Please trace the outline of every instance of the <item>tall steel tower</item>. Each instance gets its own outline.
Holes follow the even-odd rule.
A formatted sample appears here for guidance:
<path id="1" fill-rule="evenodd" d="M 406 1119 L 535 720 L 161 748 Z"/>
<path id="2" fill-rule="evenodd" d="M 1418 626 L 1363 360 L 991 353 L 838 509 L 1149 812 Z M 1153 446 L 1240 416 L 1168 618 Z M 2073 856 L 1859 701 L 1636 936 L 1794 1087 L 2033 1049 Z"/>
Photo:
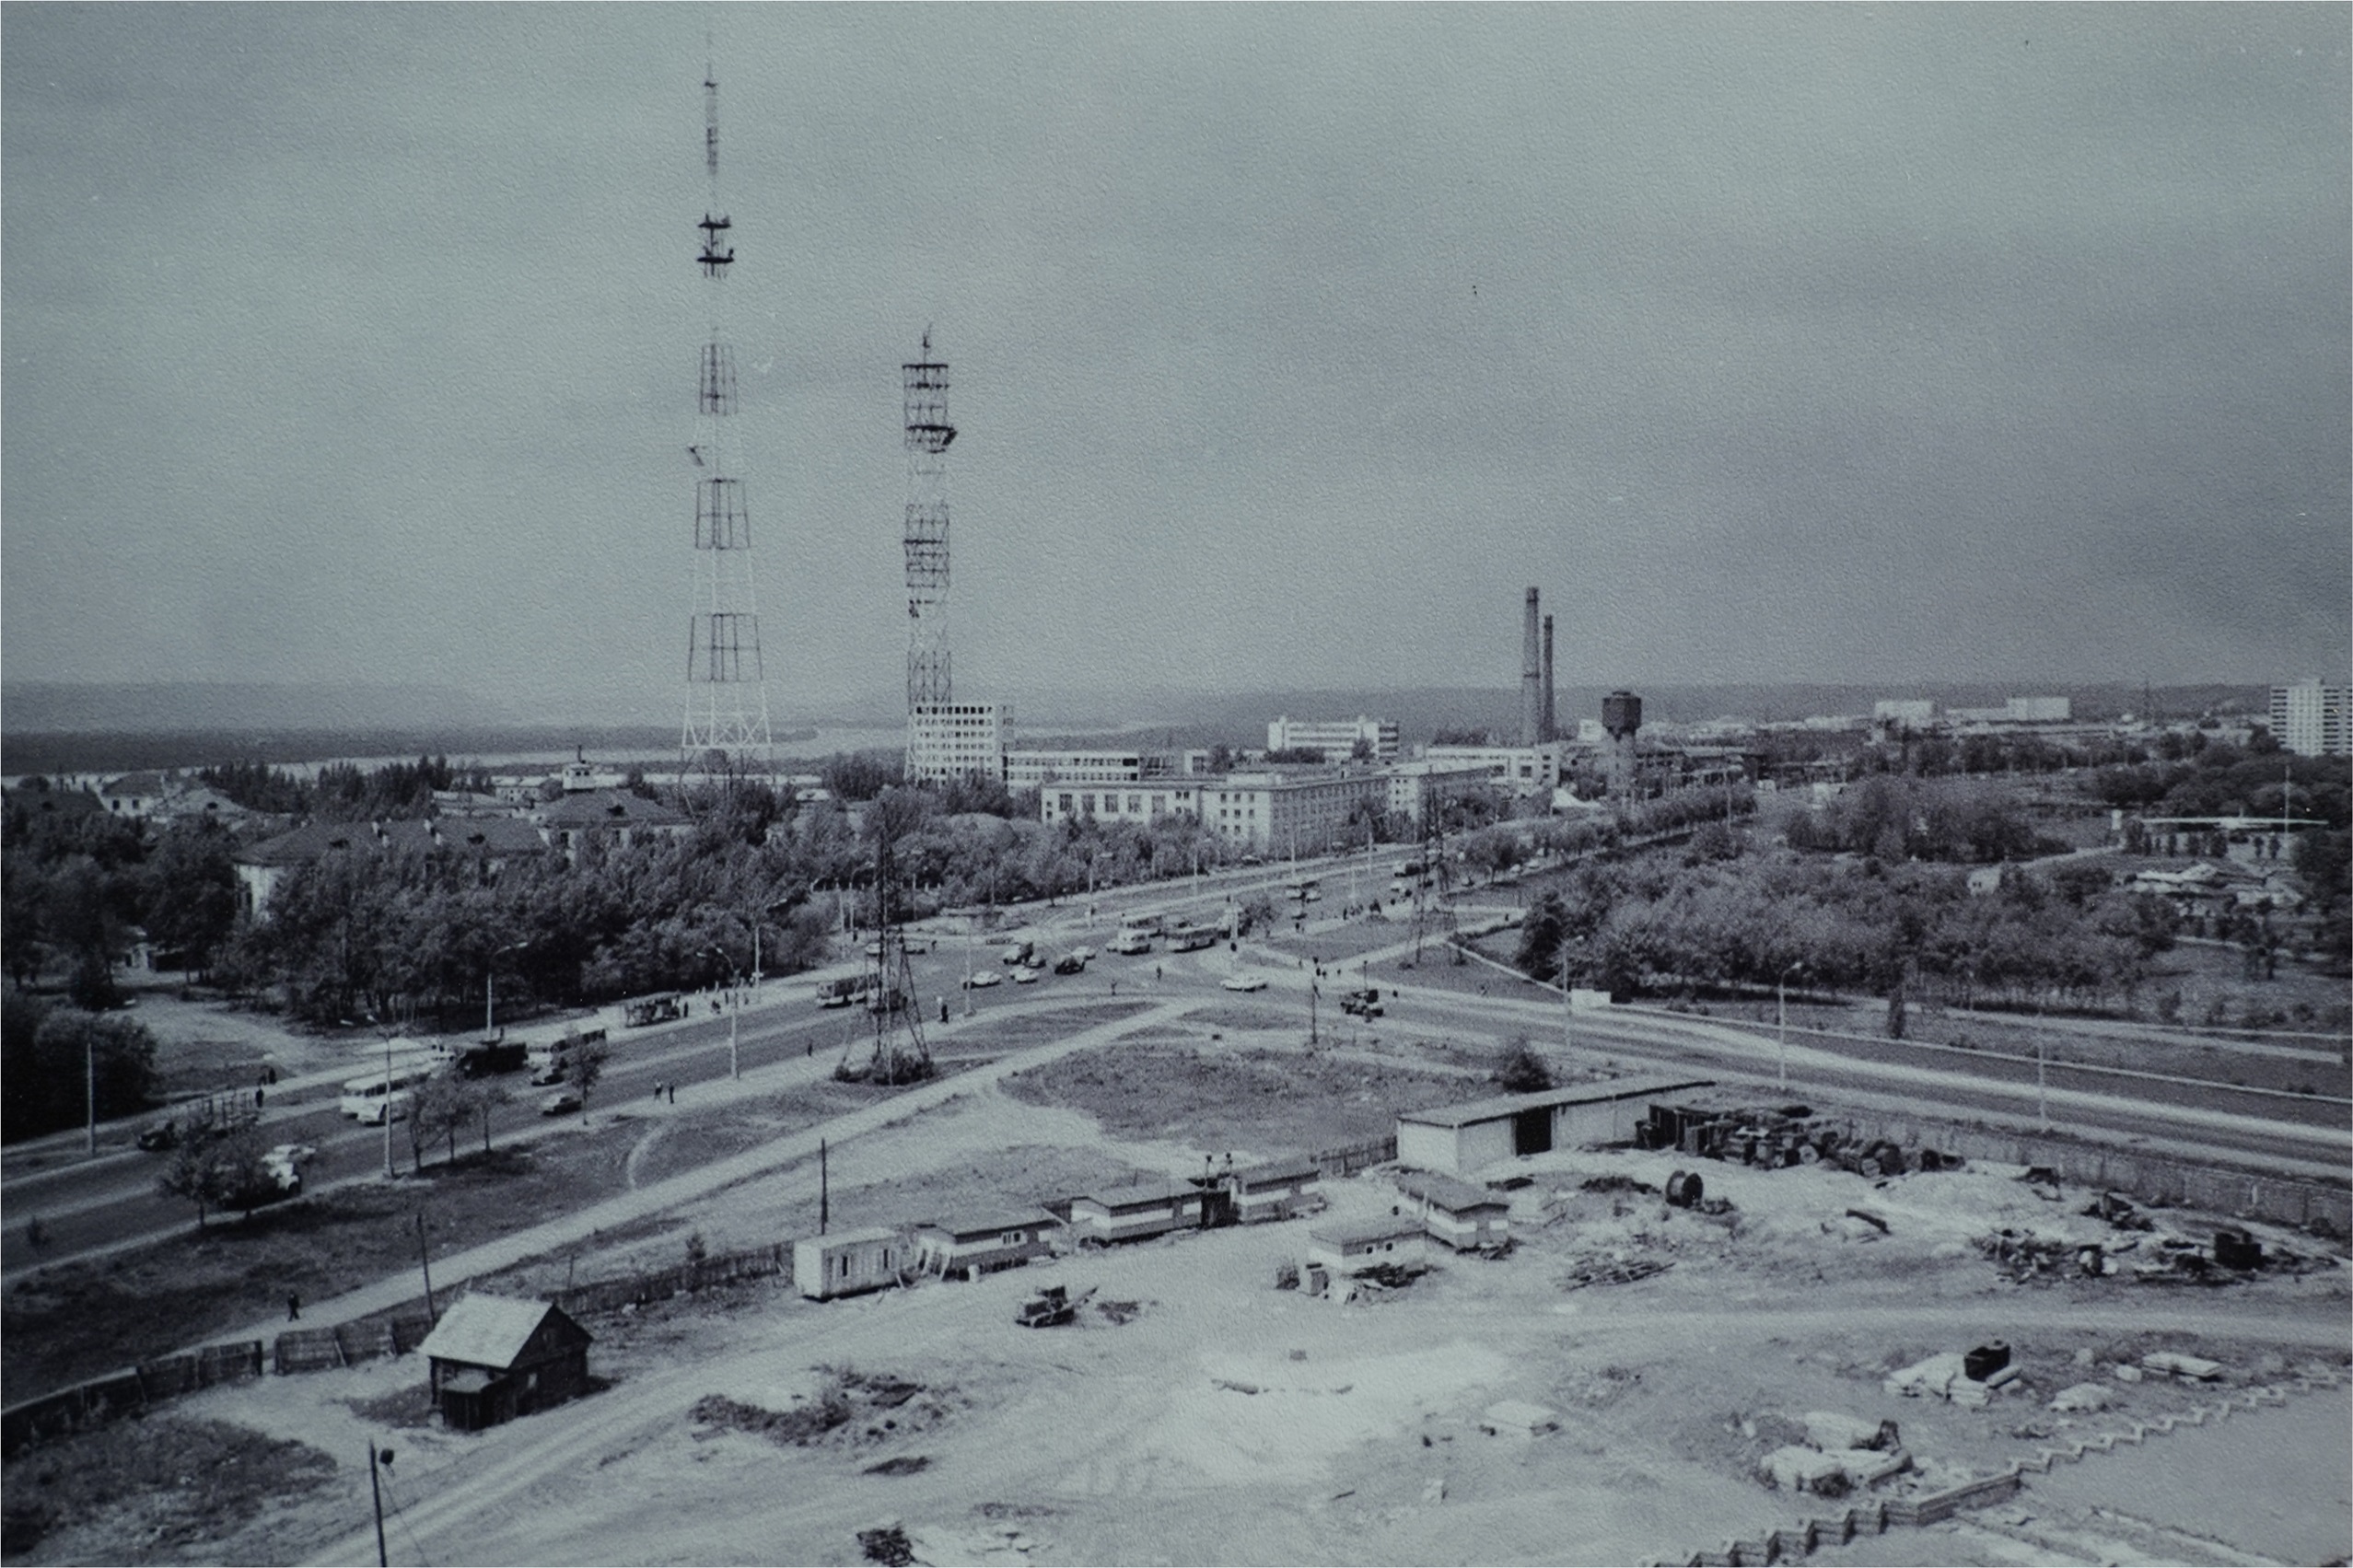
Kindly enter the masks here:
<path id="1" fill-rule="evenodd" d="M 923 708 L 951 703 L 951 672 L 946 635 L 946 603 L 949 586 L 949 513 L 944 454 L 958 434 L 947 417 L 948 366 L 932 358 L 929 330 L 923 334 L 919 361 L 903 365 L 904 441 L 909 461 L 903 545 L 911 637 L 907 661 L 906 691 L 911 717 Z"/>
<path id="2" fill-rule="evenodd" d="M 694 467 L 693 571 L 681 757 L 684 767 L 766 775 L 771 765 L 771 739 L 759 630 L 751 533 L 743 482 L 735 472 L 734 419 L 738 395 L 734 350 L 724 335 L 726 279 L 735 258 L 730 222 L 718 197 L 718 98 L 715 69 L 705 68 L 705 161 L 710 188 L 696 261 L 705 282 L 710 330 L 700 354 L 694 443 L 687 450 Z"/>

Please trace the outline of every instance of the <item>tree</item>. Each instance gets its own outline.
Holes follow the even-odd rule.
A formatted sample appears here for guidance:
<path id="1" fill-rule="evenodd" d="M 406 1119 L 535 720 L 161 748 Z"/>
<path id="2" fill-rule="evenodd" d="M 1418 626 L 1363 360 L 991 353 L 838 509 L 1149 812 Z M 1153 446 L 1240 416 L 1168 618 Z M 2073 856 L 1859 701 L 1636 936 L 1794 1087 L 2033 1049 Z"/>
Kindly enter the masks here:
<path id="1" fill-rule="evenodd" d="M 97 1115 L 101 1119 L 134 1113 L 148 1105 L 154 1089 L 155 1040 L 145 1026 L 128 1019 L 90 1014 L 73 1007 L 48 1007 L 31 998 L 11 994 L 6 1005 L 4 1062 L 0 1062 L 0 1091 L 5 1097 L 5 1136 L 14 1140 L 81 1124 L 88 1111 L 88 1087 L 95 1086 Z"/>
<path id="2" fill-rule="evenodd" d="M 591 1089 L 600 1078 L 608 1058 L 608 1048 L 602 1041 L 577 1042 L 566 1056 L 565 1080 L 579 1095 L 582 1122 L 587 1124 L 588 1100 Z"/>
<path id="3" fill-rule="evenodd" d="M 1549 1066 L 1534 1050 L 1527 1037 L 1519 1035 L 1512 1040 L 1508 1050 L 1495 1071 L 1495 1082 L 1508 1094 L 1541 1092 L 1553 1086 L 1554 1081 Z"/>
<path id="4" fill-rule="evenodd" d="M 1526 912 L 1520 927 L 1521 936 L 1514 962 L 1521 972 L 1539 981 L 1549 981 L 1559 973 L 1562 949 L 1567 931 L 1565 908 L 1558 893 L 1548 890 L 1539 894 Z"/>
<path id="5" fill-rule="evenodd" d="M 479 1122 L 484 1156 L 491 1152 L 491 1124 L 494 1113 L 514 1101 L 512 1092 L 502 1081 L 488 1078 L 474 1085 L 471 1109 Z"/>
<path id="6" fill-rule="evenodd" d="M 250 1120 L 226 1120 L 205 1109 L 182 1114 L 177 1143 L 165 1170 L 157 1177 L 158 1190 L 166 1196 L 182 1198 L 195 1204 L 199 1229 L 204 1229 L 207 1211 L 236 1207 L 248 1210 L 272 1179 L 262 1167 L 262 1151 L 258 1125 Z"/>
<path id="7" fill-rule="evenodd" d="M 456 1133 L 474 1119 L 474 1086 L 452 1063 L 415 1086 L 410 1096 L 408 1119 L 414 1166 L 421 1172 L 423 1145 L 437 1138 L 447 1139 L 448 1160 L 454 1164 Z"/>

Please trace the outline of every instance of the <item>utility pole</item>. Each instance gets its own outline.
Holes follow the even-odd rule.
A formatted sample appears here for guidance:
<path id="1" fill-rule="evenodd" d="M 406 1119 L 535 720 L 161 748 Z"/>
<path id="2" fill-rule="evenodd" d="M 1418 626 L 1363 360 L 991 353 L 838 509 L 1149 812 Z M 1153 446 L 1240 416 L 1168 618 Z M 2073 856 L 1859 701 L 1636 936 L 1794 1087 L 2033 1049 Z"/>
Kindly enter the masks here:
<path id="1" fill-rule="evenodd" d="M 86 1156 L 94 1157 L 97 1154 L 95 1104 L 94 1031 L 85 1030 L 86 1098 L 87 1120 L 86 1141 Z"/>
<path id="2" fill-rule="evenodd" d="M 384 1070 L 384 1096 L 379 1110 L 382 1125 L 382 1147 L 385 1177 L 388 1180 L 396 1177 L 391 1133 L 392 1074 L 391 1034 L 386 1033 L 384 1037 L 385 1051 Z"/>
<path id="3" fill-rule="evenodd" d="M 1563 1003 L 1562 1025 L 1564 1052 L 1573 1051 L 1572 1024 L 1573 1000 L 1573 979 L 1569 960 L 1570 950 L 1574 938 L 1564 935 L 1560 950 L 1559 969 Z"/>
<path id="4" fill-rule="evenodd" d="M 821 1236 L 827 1233 L 830 1221 L 829 1149 L 827 1141 L 821 1138 L 821 1217 L 820 1231 Z"/>
<path id="5" fill-rule="evenodd" d="M 379 1568 L 389 1568 L 389 1562 L 384 1527 L 381 1492 L 378 1475 L 379 1455 L 372 1437 L 368 1442 L 368 1461 L 378 1558 Z"/>
<path id="6" fill-rule="evenodd" d="M 1788 976 L 1794 972 L 1801 972 L 1805 967 L 1803 961 L 1784 967 L 1776 980 L 1776 1029 L 1779 1059 L 1778 1080 L 1783 1088 L 1787 1086 L 1787 1035 L 1786 986 Z"/>
<path id="7" fill-rule="evenodd" d="M 420 1263 L 429 1321 L 438 1319 L 430 1276 L 424 1214 L 421 1208 L 414 1214 L 420 1251 Z"/>

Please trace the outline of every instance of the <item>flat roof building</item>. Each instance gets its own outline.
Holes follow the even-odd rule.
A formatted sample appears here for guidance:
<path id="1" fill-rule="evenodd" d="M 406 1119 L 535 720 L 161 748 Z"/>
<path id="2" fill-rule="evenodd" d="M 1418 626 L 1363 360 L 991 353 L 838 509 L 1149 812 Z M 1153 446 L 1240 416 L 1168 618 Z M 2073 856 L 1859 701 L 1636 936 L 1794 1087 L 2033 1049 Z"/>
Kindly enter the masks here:
<path id="1" fill-rule="evenodd" d="M 2324 684 L 2314 677 L 2293 684 L 2270 688 L 2269 729 L 2283 749 L 2299 756 L 2345 756 L 2353 753 L 2353 733 L 2347 732 L 2348 687 Z"/>
<path id="2" fill-rule="evenodd" d="M 1349 761 L 1360 742 L 1365 748 L 1368 761 L 1394 761 L 1400 753 L 1400 728 L 1396 721 L 1360 716 L 1353 720 L 1295 720 L 1284 715 L 1269 722 L 1267 746 L 1270 751 L 1310 749 L 1321 751 L 1328 762 Z"/>
<path id="3" fill-rule="evenodd" d="M 1012 722 L 1011 707 L 1000 703 L 917 703 L 909 710 L 906 777 L 917 783 L 942 783 L 975 777 L 1003 780 Z"/>

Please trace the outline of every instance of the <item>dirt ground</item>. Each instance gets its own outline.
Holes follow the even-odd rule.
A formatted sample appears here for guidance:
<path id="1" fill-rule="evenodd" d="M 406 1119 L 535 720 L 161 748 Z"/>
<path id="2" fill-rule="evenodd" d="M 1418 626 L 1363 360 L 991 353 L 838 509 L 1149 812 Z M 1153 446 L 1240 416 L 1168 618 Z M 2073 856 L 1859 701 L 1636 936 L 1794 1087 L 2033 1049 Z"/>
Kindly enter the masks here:
<path id="1" fill-rule="evenodd" d="M 2077 1241 L 2126 1238 L 1998 1167 L 1870 1180 L 1830 1168 L 1704 1167 L 1723 1216 L 1667 1208 L 1659 1198 L 1676 1156 L 1608 1150 L 1541 1156 L 1514 1166 L 1513 1255 L 1495 1262 L 1451 1256 L 1410 1286 L 1344 1305 L 1275 1287 L 1319 1224 L 1385 1214 L 1400 1199 L 1383 1171 L 1328 1183 L 1329 1215 L 1086 1252 L 992 1277 L 817 1304 L 777 1283 L 740 1286 L 591 1320 L 596 1394 L 473 1436 L 421 1424 L 415 1357 L 206 1391 L 174 1407 L 174 1419 L 219 1422 L 340 1458 L 376 1435 L 399 1448 L 393 1550 L 434 1562 L 857 1562 L 896 1539 L 929 1562 L 1478 1562 L 1666 1561 L 1846 1504 L 1767 1488 L 1755 1467 L 1812 1411 L 1896 1422 L 1913 1469 L 1881 1486 L 1899 1495 L 1983 1473 L 2049 1442 L 2186 1409 L 2217 1388 L 2115 1376 L 2151 1349 L 2183 1349 L 2224 1363 L 2223 1390 L 2353 1362 L 2352 1285 L 2342 1257 L 2216 1289 L 2135 1286 L 2125 1277 L 2013 1284 L 1973 1244 L 2000 1226 Z M 1040 1201 L 1135 1172 L 1183 1173 L 1231 1141 L 1237 1159 L 1348 1140 L 1380 1099 L 1462 1098 L 1462 1078 L 1322 1055 L 1219 1030 L 1226 1039 L 1128 1043 L 975 1092 L 832 1152 L 825 1193 L 836 1228 Z M 2343 1389 L 2237 1416 L 2227 1433 L 2279 1436 L 2098 1456 L 2021 1496 L 2036 1517 L 2078 1521 L 2038 1539 L 1983 1510 L 1957 1532 L 1895 1532 L 1828 1562 L 2240 1561 L 2286 1546 L 2307 1562 L 2353 1551 L 2353 1503 L 2305 1472 L 2336 1452 L 2307 1434 L 2353 1421 Z M 812 1161 L 714 1195 L 579 1263 L 582 1277 L 670 1260 L 692 1231 L 716 1250 L 813 1232 L 819 1185 Z M 366 1559 L 367 1477 L 347 1461 L 268 1518 L 173 1551 L 219 1560 Z M 2021 1376 L 1982 1410 L 1888 1394 L 1881 1380 L 1898 1366 L 2002 1338 Z M 97 1506 L 81 1533 L 35 1547 L 26 1562 L 133 1559 L 161 1483 Z M 1020 1299 L 1050 1282 L 1099 1293 L 1072 1328 L 1026 1331 L 1011 1320 Z M 1534 1437 L 1483 1431 L 1485 1411 L 1505 1399 L 1545 1406 L 1560 1430 Z M 2115 1408 L 2078 1416 L 2047 1408 L 2058 1389 L 2092 1381 Z M 1630 1261 L 1666 1265 L 1630 1284 L 1573 1283 Z M 2237 1497 L 2293 1516 L 2294 1532 L 2266 1531 Z M 2270 1249 L 2314 1253 L 2311 1239 L 2255 1226 Z M 2181 1543 L 2200 1518 L 2219 1530 L 2198 1556 Z M 2197 1236 L 2199 1216 L 2167 1211 L 2158 1225 Z M 1887 1230 L 1846 1218 L 1868 1207 Z"/>

